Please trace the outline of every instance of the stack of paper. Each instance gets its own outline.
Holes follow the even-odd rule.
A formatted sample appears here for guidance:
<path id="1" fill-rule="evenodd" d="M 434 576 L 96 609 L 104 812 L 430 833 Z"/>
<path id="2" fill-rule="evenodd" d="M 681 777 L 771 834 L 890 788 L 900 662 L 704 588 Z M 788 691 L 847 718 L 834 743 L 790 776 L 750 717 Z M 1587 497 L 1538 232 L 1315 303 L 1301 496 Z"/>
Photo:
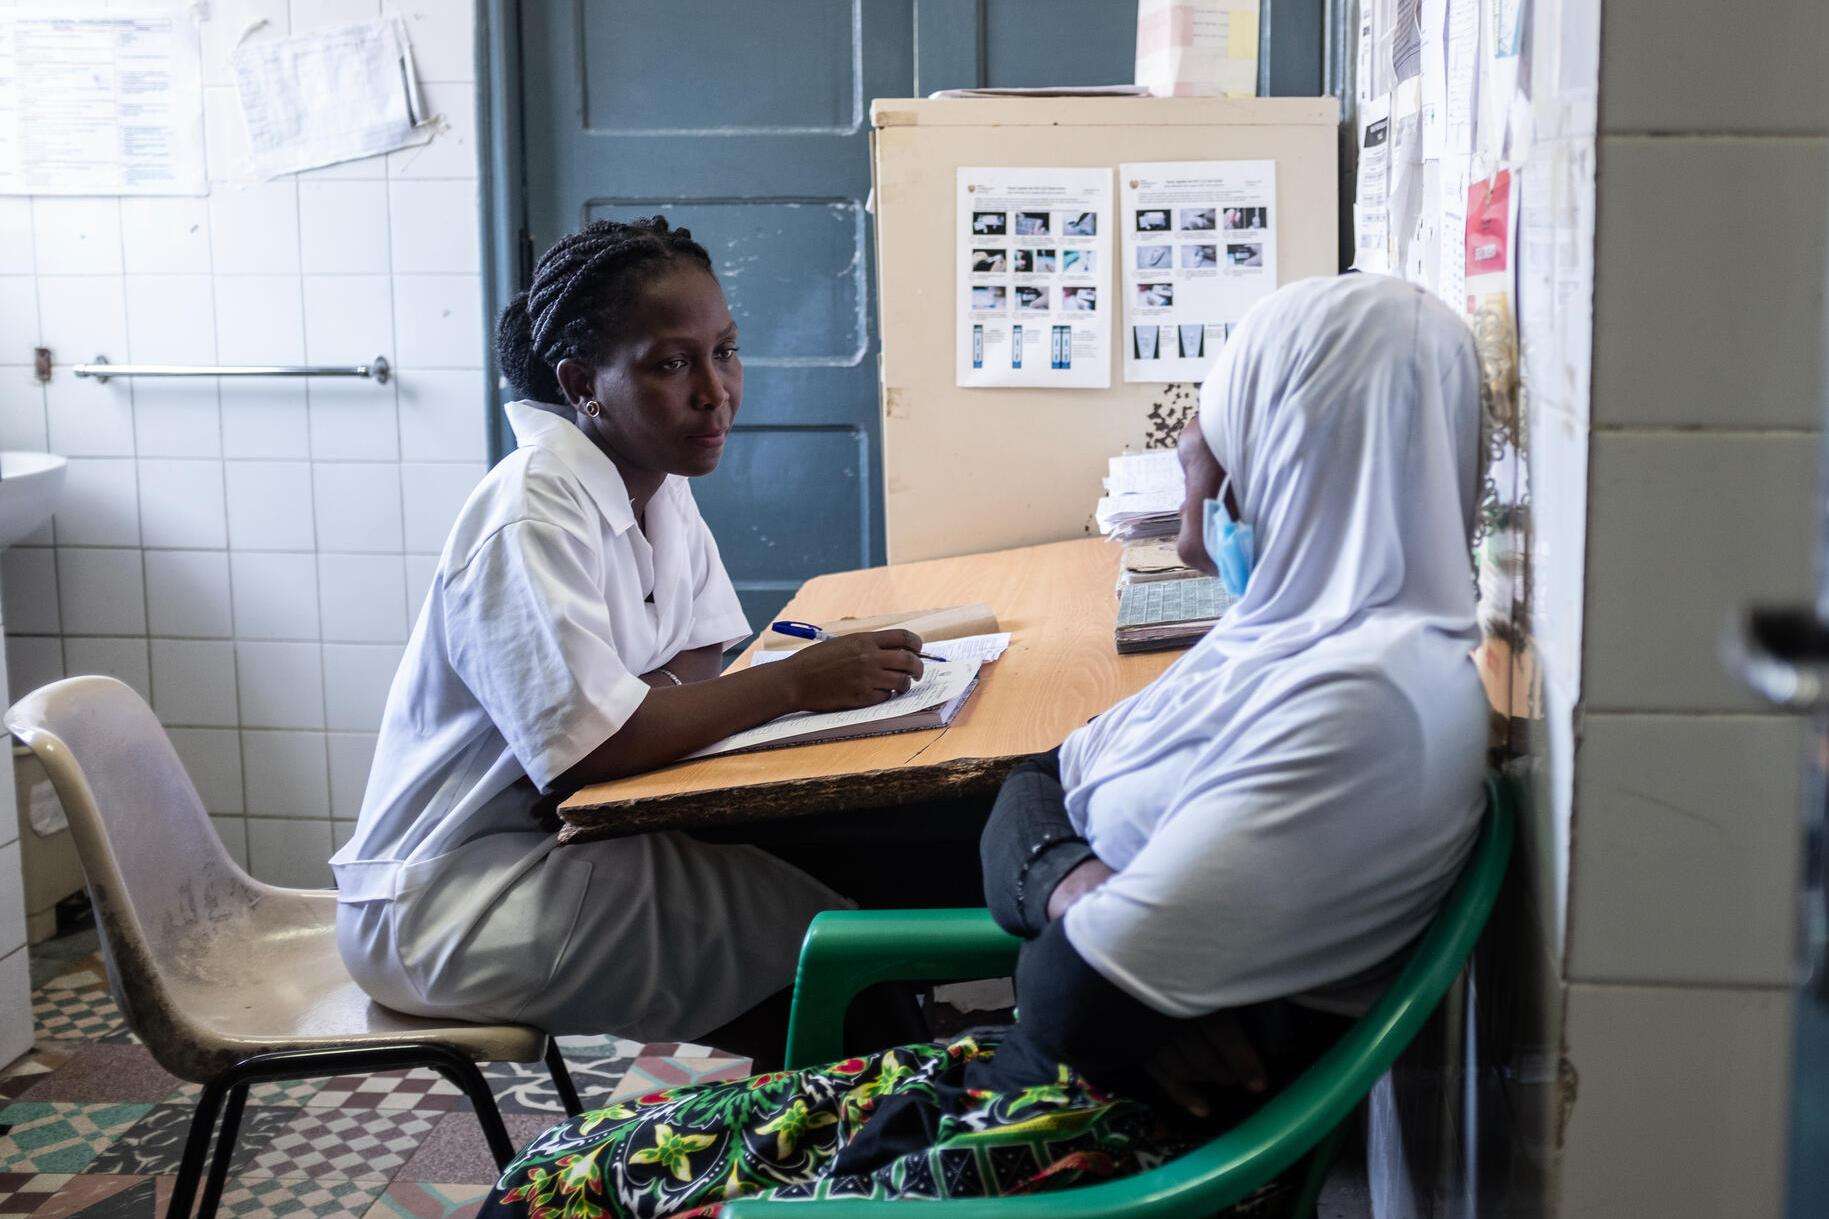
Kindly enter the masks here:
<path id="1" fill-rule="evenodd" d="M 1124 545 L 1117 582 L 1118 592 L 1131 585 L 1196 577 L 1202 573 L 1185 565 L 1179 557 L 1175 539 L 1132 540 Z"/>
<path id="2" fill-rule="evenodd" d="M 1105 485 L 1107 493 L 1095 508 L 1095 521 L 1102 534 L 1124 541 L 1171 537 L 1177 532 L 1184 491 L 1182 473 L 1174 451 L 1156 450 L 1123 454 L 1110 458 Z"/>
<path id="3" fill-rule="evenodd" d="M 980 663 L 976 658 L 936 662 L 926 665 L 924 675 L 907 691 L 878 704 L 846 711 L 819 713 L 793 713 L 731 736 L 686 756 L 696 758 L 721 754 L 843 740 L 948 726 L 975 689 Z"/>

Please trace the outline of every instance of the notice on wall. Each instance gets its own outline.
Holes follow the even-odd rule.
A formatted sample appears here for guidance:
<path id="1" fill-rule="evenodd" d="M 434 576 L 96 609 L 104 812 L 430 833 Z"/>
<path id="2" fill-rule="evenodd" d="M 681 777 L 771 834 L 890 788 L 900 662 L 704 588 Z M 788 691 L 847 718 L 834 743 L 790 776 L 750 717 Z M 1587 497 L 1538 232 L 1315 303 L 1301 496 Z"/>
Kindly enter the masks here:
<path id="1" fill-rule="evenodd" d="M 0 194 L 85 195 L 202 195 L 208 192 L 205 156 L 198 24 L 182 11 L 110 11 L 101 7 L 0 7 Z"/>
<path id="2" fill-rule="evenodd" d="M 1128 382 L 1203 380 L 1237 321 L 1254 303 L 1277 288 L 1275 162 L 1234 161 L 1134 163 L 1120 165 L 1120 223 L 1123 234 L 1121 290 L 1124 300 L 1124 379 Z"/>
<path id="3" fill-rule="evenodd" d="M 963 387 L 1018 386 L 1101 389 L 1110 385 L 1111 302 L 1108 298 L 1112 193 L 1110 168 L 962 168 L 957 169 L 957 263 L 958 279 L 956 384 Z"/>

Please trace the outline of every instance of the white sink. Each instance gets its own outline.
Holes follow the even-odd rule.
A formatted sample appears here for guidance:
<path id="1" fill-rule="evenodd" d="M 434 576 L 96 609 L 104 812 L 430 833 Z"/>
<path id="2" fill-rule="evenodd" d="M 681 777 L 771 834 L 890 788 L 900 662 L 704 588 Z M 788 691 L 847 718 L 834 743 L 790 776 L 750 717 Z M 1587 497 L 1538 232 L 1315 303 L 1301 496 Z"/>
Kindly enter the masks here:
<path id="1" fill-rule="evenodd" d="M 46 453 L 23 451 L 0 451 L 0 547 L 9 546 L 30 534 L 50 518 L 57 505 L 65 478 L 67 463 L 64 457 Z"/>

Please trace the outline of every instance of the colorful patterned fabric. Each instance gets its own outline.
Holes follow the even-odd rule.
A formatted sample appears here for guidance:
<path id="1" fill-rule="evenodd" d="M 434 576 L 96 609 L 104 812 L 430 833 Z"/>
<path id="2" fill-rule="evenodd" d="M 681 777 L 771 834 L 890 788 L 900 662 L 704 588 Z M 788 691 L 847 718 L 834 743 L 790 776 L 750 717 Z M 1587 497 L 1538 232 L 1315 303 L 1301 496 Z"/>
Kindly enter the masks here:
<path id="1" fill-rule="evenodd" d="M 967 1068 L 991 1060 L 1002 1031 L 979 1030 L 951 1042 L 911 1045 L 806 1070 L 775 1072 L 740 1081 L 665 1089 L 570 1119 L 538 1136 L 505 1171 L 483 1214 L 488 1219 L 648 1219 L 658 1216 L 709 1219 L 725 1200 L 763 1195 L 779 1198 L 993 1197 L 1058 1188 L 1140 1172 L 1188 1149 L 1140 1102 L 1102 1093 L 1064 1066 L 1054 1084 L 1001 1092 L 967 1086 Z"/>

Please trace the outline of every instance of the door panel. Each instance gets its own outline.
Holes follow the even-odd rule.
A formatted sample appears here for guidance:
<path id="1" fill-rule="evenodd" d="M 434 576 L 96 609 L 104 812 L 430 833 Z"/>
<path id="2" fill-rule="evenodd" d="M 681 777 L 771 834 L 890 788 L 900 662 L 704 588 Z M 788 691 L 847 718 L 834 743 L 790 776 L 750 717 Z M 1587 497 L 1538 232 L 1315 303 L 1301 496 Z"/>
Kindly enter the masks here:
<path id="1" fill-rule="evenodd" d="M 1037 87 L 1071 83 L 1077 85 L 1130 84 L 1134 79 L 1137 4 L 1108 0 L 986 0 L 983 21 L 983 57 L 986 75 L 998 87 Z"/>

